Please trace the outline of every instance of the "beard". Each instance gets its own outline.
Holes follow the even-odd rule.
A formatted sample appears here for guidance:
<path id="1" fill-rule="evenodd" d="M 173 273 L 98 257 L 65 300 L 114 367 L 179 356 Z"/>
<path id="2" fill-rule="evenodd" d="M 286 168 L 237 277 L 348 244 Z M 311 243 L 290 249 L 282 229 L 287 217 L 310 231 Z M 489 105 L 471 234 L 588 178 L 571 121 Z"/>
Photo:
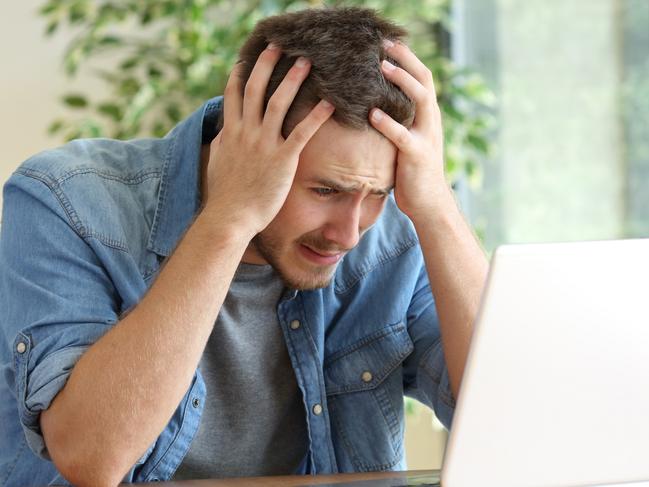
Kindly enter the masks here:
<path id="1" fill-rule="evenodd" d="M 251 244 L 265 261 L 269 263 L 278 274 L 288 288 L 299 290 L 313 290 L 328 287 L 333 278 L 337 264 L 323 266 L 311 265 L 307 268 L 300 262 L 281 262 L 282 252 L 290 251 L 294 245 L 304 245 L 321 252 L 345 252 L 350 249 L 343 249 L 315 234 L 307 234 L 292 242 L 285 242 L 270 233 L 261 232 L 252 239 Z"/>

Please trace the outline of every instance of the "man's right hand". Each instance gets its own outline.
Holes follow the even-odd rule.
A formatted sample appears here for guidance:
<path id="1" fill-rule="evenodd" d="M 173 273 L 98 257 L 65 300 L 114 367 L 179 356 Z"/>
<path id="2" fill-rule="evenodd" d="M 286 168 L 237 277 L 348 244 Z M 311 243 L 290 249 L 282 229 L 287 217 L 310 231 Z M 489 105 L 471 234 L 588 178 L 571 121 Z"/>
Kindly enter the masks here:
<path id="1" fill-rule="evenodd" d="M 205 210 L 215 209 L 222 216 L 224 211 L 238 223 L 242 224 L 251 237 L 260 232 L 275 218 L 286 200 L 296 172 L 300 153 L 306 144 L 319 128 L 334 113 L 334 107 L 322 99 L 292 131 L 286 139 L 282 136 L 282 126 L 286 115 L 301 84 L 310 72 L 310 62 L 303 58 L 298 58 L 269 100 L 265 113 L 263 105 L 268 82 L 275 66 L 281 56 L 280 48 L 269 45 L 260 55 L 243 90 L 240 75 L 241 65 L 236 65 L 229 78 L 224 95 L 224 124 L 221 131 L 211 144 L 207 177 L 207 194 Z"/>

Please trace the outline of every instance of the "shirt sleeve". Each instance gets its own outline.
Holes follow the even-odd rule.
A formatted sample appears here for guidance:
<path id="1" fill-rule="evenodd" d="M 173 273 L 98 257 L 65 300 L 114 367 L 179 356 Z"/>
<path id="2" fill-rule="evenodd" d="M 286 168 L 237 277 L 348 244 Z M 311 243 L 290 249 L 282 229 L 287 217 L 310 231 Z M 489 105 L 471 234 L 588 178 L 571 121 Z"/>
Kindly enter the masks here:
<path id="1" fill-rule="evenodd" d="M 408 310 L 407 320 L 409 332 L 414 345 L 414 350 L 404 363 L 404 382 L 406 395 L 416 399 L 432 408 L 438 418 L 446 428 L 450 428 L 455 408 L 455 399 L 451 390 L 449 375 L 443 351 L 438 317 L 425 266 L 421 264 L 416 286 Z"/>
<path id="2" fill-rule="evenodd" d="M 0 338 L 4 341 L 0 345 L 11 353 L 1 353 L 3 362 L 0 366 L 5 372 L 1 380 L 6 380 L 17 402 L 19 418 L 29 447 L 40 457 L 49 459 L 39 424 L 41 410 L 45 410 L 65 384 L 74 366 L 84 352 L 117 322 L 118 298 L 111 280 L 96 254 L 80 234 L 79 223 L 75 226 L 75 216 L 56 184 L 37 174 L 24 175 L 16 172 L 4 186 L 2 231 L 0 242 Z"/>

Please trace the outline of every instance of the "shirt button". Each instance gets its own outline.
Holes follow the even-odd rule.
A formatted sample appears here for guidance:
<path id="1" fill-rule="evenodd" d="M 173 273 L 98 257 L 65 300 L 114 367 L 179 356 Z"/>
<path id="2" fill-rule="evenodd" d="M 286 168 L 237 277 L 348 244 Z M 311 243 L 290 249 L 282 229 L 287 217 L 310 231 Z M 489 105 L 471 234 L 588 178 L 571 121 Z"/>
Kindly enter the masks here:
<path id="1" fill-rule="evenodd" d="M 322 412 L 322 406 L 319 404 L 315 404 L 312 409 L 314 414 L 316 415 L 320 415 Z"/>
<path id="2" fill-rule="evenodd" d="M 300 322 L 297 320 L 292 320 L 290 324 L 291 329 L 296 330 L 300 327 Z"/>
<path id="3" fill-rule="evenodd" d="M 16 347 L 17 352 L 21 354 L 25 352 L 26 350 L 26 344 L 23 342 L 19 342 Z"/>
<path id="4" fill-rule="evenodd" d="M 195 408 L 198 408 L 200 406 L 200 402 L 198 398 L 193 398 L 192 402 L 192 406 Z"/>
<path id="5" fill-rule="evenodd" d="M 372 381 L 373 377 L 371 373 L 372 372 L 366 371 L 362 373 L 361 378 L 364 382 L 368 383 Z"/>

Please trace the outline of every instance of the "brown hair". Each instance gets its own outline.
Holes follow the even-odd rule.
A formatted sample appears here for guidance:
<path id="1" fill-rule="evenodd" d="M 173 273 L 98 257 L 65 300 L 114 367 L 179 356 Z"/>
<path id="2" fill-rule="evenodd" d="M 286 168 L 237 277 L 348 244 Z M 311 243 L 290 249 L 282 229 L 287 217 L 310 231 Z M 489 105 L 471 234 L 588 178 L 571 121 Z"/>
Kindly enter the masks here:
<path id="1" fill-rule="evenodd" d="M 371 108 L 378 107 L 397 121 L 409 127 L 414 120 L 414 104 L 399 88 L 385 79 L 380 68 L 380 62 L 387 57 L 382 46 L 383 39 L 398 41 L 407 35 L 404 29 L 380 17 L 374 10 L 354 7 L 309 9 L 270 17 L 259 22 L 240 51 L 241 73 L 242 81 L 246 82 L 259 55 L 271 41 L 282 50 L 282 57 L 276 66 L 267 88 L 265 99 L 265 105 L 299 55 L 311 60 L 311 71 L 298 92 L 284 122 L 283 132 L 285 137 L 299 120 L 300 113 L 313 107 L 321 99 L 326 99 L 337 108 L 332 118 L 340 124 L 351 128 L 362 129 L 369 126 L 368 113 Z"/>

